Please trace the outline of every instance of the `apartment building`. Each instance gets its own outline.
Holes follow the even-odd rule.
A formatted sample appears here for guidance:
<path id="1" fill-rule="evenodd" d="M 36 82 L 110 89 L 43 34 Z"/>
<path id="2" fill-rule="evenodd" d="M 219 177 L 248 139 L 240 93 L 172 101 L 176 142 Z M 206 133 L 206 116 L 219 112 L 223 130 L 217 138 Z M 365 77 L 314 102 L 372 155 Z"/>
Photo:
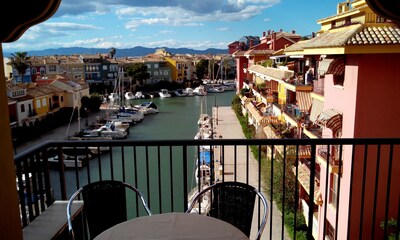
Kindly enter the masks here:
<path id="1" fill-rule="evenodd" d="M 284 48 L 284 55 L 299 67 L 292 70 L 255 65 L 247 67 L 251 82 L 244 87 L 249 89 L 252 104 L 245 107 L 251 118 L 276 119 L 288 129 L 292 129 L 294 134 L 284 136 L 270 125 L 271 121 L 264 120 L 263 129 L 268 138 L 390 138 L 399 136 L 400 128 L 392 122 L 400 116 L 400 110 L 392 106 L 397 99 L 399 87 L 397 66 L 400 62 L 400 29 L 398 25 L 374 13 L 363 0 L 341 2 L 337 6 L 337 14 L 317 21 L 322 26 L 314 38 L 297 42 Z M 380 221 L 387 216 L 397 218 L 399 207 L 398 203 L 400 188 L 398 176 L 387 176 L 387 168 L 400 168 L 397 155 L 393 161 L 373 161 L 365 157 L 366 153 L 349 146 L 338 147 L 333 145 L 317 147 L 317 159 L 316 172 L 311 174 L 309 164 L 310 149 L 305 146 L 302 150 L 298 164 L 301 208 L 307 217 L 310 210 L 314 212 L 313 227 L 313 235 L 315 239 L 335 239 L 336 234 L 338 239 L 365 237 L 372 232 L 381 233 Z M 351 179 L 362 173 L 368 173 L 368 179 L 363 183 L 357 181 L 350 185 Z M 364 227 L 361 233 L 351 227 L 354 223 L 372 225 L 373 229 Z M 264 92 L 256 88 L 257 81 L 265 82 L 267 88 Z M 387 178 L 387 186 L 377 185 L 376 178 Z M 381 198 L 386 195 L 388 184 L 390 188 L 389 201 L 383 204 Z M 316 185 L 312 193 L 309 185 L 311 176 L 315 176 Z M 307 201 L 312 196 L 315 204 L 313 209 L 309 209 Z M 389 149 L 368 149 L 373 152 L 380 151 L 384 156 Z M 376 189 L 379 194 L 372 194 Z M 381 209 L 380 204 L 387 206 Z M 267 108 L 274 109 L 267 112 Z"/>

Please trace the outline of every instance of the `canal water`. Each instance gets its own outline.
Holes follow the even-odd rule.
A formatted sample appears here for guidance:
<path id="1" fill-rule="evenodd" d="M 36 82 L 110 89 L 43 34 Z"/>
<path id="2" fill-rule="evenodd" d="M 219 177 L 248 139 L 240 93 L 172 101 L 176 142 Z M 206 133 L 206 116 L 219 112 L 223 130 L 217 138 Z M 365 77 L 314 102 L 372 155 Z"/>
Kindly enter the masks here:
<path id="1" fill-rule="evenodd" d="M 131 129 L 128 139 L 143 140 L 179 139 L 193 139 L 198 130 L 197 122 L 201 112 L 210 114 L 211 116 L 212 107 L 217 106 L 231 106 L 231 102 L 235 93 L 234 91 L 228 91 L 221 93 L 209 93 L 206 97 L 199 96 L 187 97 L 155 98 L 151 100 L 159 107 L 160 112 L 156 114 L 146 115 L 144 120 Z M 134 105 L 150 99 L 144 99 L 142 100 L 131 100 Z"/>
<path id="2" fill-rule="evenodd" d="M 182 191 L 176 191 L 183 188 L 182 172 L 187 171 L 188 191 L 197 186 L 194 177 L 196 154 L 196 147 L 187 149 L 187 169 L 184 169 L 182 149 L 163 147 L 165 148 L 131 146 L 123 149 L 116 147 L 110 152 L 103 153 L 100 157 L 90 160 L 88 166 L 78 170 L 80 185 L 84 185 L 88 180 L 95 181 L 100 179 L 114 179 L 123 180 L 136 186 L 143 191 L 149 200 L 152 212 L 182 211 L 184 209 L 172 209 L 171 202 L 182 206 L 184 197 Z M 211 115 L 213 106 L 231 106 L 231 102 L 235 93 L 234 91 L 227 91 L 223 93 L 211 93 L 206 96 L 180 97 L 131 100 L 133 105 L 146 101 L 152 101 L 159 107 L 160 113 L 146 115 L 143 121 L 130 128 L 128 138 L 134 140 L 164 140 L 193 139 L 198 129 L 197 121 L 201 113 L 207 113 Z M 75 169 L 66 169 L 67 192 L 69 197 L 77 189 Z M 52 179 L 58 181 L 57 174 L 54 170 Z M 55 186 L 55 196 L 57 197 L 57 186 Z"/>

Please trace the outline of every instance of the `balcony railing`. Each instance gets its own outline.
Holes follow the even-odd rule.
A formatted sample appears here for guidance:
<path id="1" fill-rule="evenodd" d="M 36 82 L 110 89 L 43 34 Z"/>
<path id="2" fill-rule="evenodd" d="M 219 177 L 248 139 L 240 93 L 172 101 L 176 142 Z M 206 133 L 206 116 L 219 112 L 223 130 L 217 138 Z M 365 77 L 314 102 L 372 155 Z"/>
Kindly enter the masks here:
<path id="1" fill-rule="evenodd" d="M 325 226 L 328 221 L 335 229 L 335 239 L 385 239 L 390 233 L 387 220 L 395 218 L 399 227 L 399 184 L 398 171 L 400 167 L 400 139 L 259 139 L 243 140 L 216 139 L 214 140 L 178 140 L 144 141 L 117 140 L 111 141 L 59 141 L 47 142 L 15 156 L 15 161 L 22 227 L 26 226 L 56 200 L 66 200 L 81 186 L 97 180 L 114 179 L 125 181 L 139 188 L 145 195 L 153 213 L 182 212 L 186 210 L 190 192 L 199 190 L 201 186 L 196 186 L 195 162 L 202 146 L 210 146 L 212 153 L 210 182 L 221 181 L 241 181 L 253 185 L 278 204 L 282 214 L 277 214 L 275 208 L 270 206 L 268 223 L 262 239 L 286 238 L 284 224 L 298 225 L 297 220 L 288 221 L 288 214 L 293 214 L 295 220 L 302 215 L 299 209 L 300 184 L 296 175 L 297 171 L 292 171 L 299 161 L 299 149 L 303 146 L 311 147 L 310 168 L 310 183 L 309 192 L 314 193 L 315 176 L 317 167 L 317 145 L 335 145 L 347 150 L 338 165 L 344 168 L 337 182 L 338 191 L 337 208 L 330 216 L 329 191 L 321 192 L 323 203 L 320 207 L 315 206 L 314 195 L 310 194 L 306 202 L 310 210 L 318 208 L 319 217 L 315 218 L 313 210 L 309 212 L 307 217 L 306 237 L 312 240 L 313 226 Z M 62 159 L 65 155 L 64 149 L 69 149 L 68 155 L 73 155 L 72 162 L 82 161 L 83 167 L 66 167 Z M 322 185 L 329 184 L 330 168 L 321 169 L 321 189 L 330 189 Z M 53 166 L 49 160 L 53 151 L 60 156 L 58 162 Z M 282 146 L 283 152 L 279 153 L 271 150 L 278 146 Z M 295 239 L 301 228 L 293 226 Z M 326 235 L 325 229 L 320 229 L 319 234 Z M 141 212 L 134 212 L 138 217 Z M 314 224 L 315 219 L 320 222 Z"/>

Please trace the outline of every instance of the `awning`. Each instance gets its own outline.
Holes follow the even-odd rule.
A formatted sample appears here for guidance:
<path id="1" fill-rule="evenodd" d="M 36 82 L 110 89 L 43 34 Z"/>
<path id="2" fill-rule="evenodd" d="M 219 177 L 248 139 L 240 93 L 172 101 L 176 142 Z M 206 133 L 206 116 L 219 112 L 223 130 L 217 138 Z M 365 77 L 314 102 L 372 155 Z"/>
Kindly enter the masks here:
<path id="1" fill-rule="evenodd" d="M 335 133 L 342 128 L 342 114 L 338 111 L 333 109 L 329 109 L 319 114 L 315 122 L 315 124 L 320 125 L 318 126 L 325 127 L 331 129 L 333 133 Z"/>
<path id="2" fill-rule="evenodd" d="M 337 57 L 335 58 L 326 58 L 319 62 L 318 71 L 319 75 L 333 74 L 336 75 L 343 75 L 345 68 L 345 58 L 343 57 Z"/>
<path id="3" fill-rule="evenodd" d="M 313 122 L 315 122 L 318 116 L 322 111 L 323 113 L 324 103 L 324 102 L 314 98 L 312 102 L 312 104 L 310 116 L 310 120 Z"/>
<path id="4" fill-rule="evenodd" d="M 304 190 L 310 195 L 310 169 L 304 164 L 300 164 L 298 167 L 297 171 L 298 173 L 298 179 L 299 183 L 303 186 Z M 320 189 L 318 185 L 317 185 L 314 180 L 314 202 L 318 205 L 322 205 L 322 203 L 320 195 Z M 295 175 L 296 173 L 296 167 L 293 167 L 292 170 Z"/>
<path id="5" fill-rule="evenodd" d="M 249 112 L 250 113 L 252 117 L 254 117 L 257 122 L 260 122 L 262 120 L 263 116 L 259 110 L 254 106 L 252 102 L 250 102 L 246 104 L 246 107 Z"/>
<path id="6" fill-rule="evenodd" d="M 257 102 L 256 104 L 256 108 L 258 109 L 262 109 L 260 108 L 265 107 L 265 103 L 263 102 Z"/>
<path id="7" fill-rule="evenodd" d="M 296 100 L 300 111 L 303 112 L 308 112 L 310 108 L 312 103 L 311 99 L 310 92 L 298 91 L 296 91 Z"/>

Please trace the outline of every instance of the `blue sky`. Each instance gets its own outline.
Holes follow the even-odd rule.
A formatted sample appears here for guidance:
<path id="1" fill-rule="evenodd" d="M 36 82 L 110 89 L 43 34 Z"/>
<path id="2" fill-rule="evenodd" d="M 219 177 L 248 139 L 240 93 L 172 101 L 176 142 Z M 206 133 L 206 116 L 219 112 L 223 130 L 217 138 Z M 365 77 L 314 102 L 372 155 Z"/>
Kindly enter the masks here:
<path id="1" fill-rule="evenodd" d="M 248 35 L 261 36 L 264 31 L 272 30 L 277 31 L 282 30 L 288 32 L 294 30 L 301 35 L 308 35 L 319 30 L 318 20 L 336 14 L 336 8 L 338 0 L 305 1 L 293 0 L 95 0 L 62 0 L 58 11 L 48 20 L 28 29 L 20 39 L 11 43 L 3 43 L 3 51 L 10 52 L 24 51 L 39 50 L 62 47 L 117 48 L 131 48 L 136 46 L 153 47 L 168 47 L 175 48 L 184 47 L 202 50 L 209 48 L 215 48 L 226 49 L 229 43 Z"/>

